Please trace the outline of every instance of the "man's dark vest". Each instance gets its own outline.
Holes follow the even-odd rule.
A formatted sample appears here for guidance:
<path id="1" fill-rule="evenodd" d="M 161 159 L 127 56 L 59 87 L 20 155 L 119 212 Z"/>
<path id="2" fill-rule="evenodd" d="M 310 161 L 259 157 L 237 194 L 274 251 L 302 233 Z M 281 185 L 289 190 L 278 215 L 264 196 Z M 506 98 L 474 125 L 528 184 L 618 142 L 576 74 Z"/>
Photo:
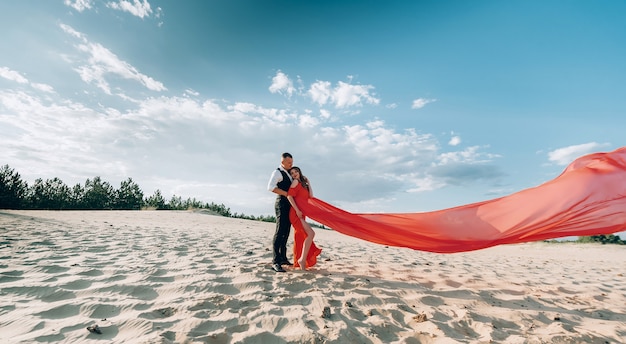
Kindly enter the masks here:
<path id="1" fill-rule="evenodd" d="M 279 171 L 282 175 L 283 179 L 277 185 L 278 188 L 284 191 L 288 191 L 291 185 L 291 181 L 288 174 L 279 168 L 278 169 Z"/>

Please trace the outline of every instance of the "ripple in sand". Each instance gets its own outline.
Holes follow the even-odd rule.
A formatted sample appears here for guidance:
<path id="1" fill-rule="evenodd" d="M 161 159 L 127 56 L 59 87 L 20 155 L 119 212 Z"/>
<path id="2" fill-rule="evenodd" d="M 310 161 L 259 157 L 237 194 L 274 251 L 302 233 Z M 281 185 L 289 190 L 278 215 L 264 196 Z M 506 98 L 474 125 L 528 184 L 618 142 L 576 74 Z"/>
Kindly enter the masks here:
<path id="1" fill-rule="evenodd" d="M 104 288 L 112 291 L 116 291 L 122 294 L 126 294 L 134 297 L 141 300 L 153 300 L 157 298 L 158 294 L 153 288 L 144 286 L 122 286 L 124 287 Z"/>
<path id="2" fill-rule="evenodd" d="M 194 337 L 205 335 L 208 333 L 226 328 L 232 328 L 240 326 L 238 317 L 225 320 L 221 321 L 214 321 L 210 320 L 204 321 L 199 324 L 188 333 L 189 336 Z"/>
<path id="3" fill-rule="evenodd" d="M 24 274 L 24 272 L 20 270 L 10 270 L 12 271 L 8 271 L 2 272 L 2 275 L 11 276 L 20 276 Z"/>
<path id="4" fill-rule="evenodd" d="M 41 300 L 45 302 L 54 302 L 64 300 L 72 299 L 76 297 L 76 295 L 72 292 L 63 290 L 61 291 L 57 291 L 51 294 L 41 297 Z"/>
<path id="5" fill-rule="evenodd" d="M 209 269 L 204 271 L 209 274 L 219 275 L 225 272 L 227 270 L 225 269 Z"/>
<path id="6" fill-rule="evenodd" d="M 169 317 L 173 315 L 177 312 L 177 310 L 171 307 L 168 307 L 160 309 L 154 310 L 150 312 L 143 313 L 139 315 L 140 318 L 149 319 L 158 319 L 165 318 Z"/>
<path id="7" fill-rule="evenodd" d="M 42 266 L 40 267 L 41 271 L 45 272 L 46 273 L 53 273 L 51 274 L 67 272 L 70 268 L 57 265 L 48 265 L 46 266 Z"/>
<path id="8" fill-rule="evenodd" d="M 260 305 L 259 301 L 251 300 L 229 299 L 231 300 L 226 301 L 224 304 L 225 309 L 238 310 L 241 312 L 244 309 L 254 309 L 258 308 Z"/>
<path id="9" fill-rule="evenodd" d="M 285 341 L 281 336 L 268 332 L 261 332 L 263 333 L 255 334 L 246 337 L 242 342 L 243 343 L 278 343 L 285 342 Z"/>
<path id="10" fill-rule="evenodd" d="M 87 313 L 90 318 L 97 319 L 104 319 L 112 317 L 119 315 L 121 311 L 119 307 L 113 305 L 103 304 L 98 304 L 96 305 L 83 306 L 82 312 Z"/>
<path id="11" fill-rule="evenodd" d="M 77 315 L 79 314 L 80 307 L 76 305 L 63 305 L 36 314 L 43 318 L 48 319 L 61 319 Z"/>
<path id="12" fill-rule="evenodd" d="M 25 277 L 18 276 L 14 276 L 1 274 L 0 277 L 0 283 L 5 283 L 12 282 L 20 280 L 21 280 Z"/>
<path id="13" fill-rule="evenodd" d="M 346 316 L 350 319 L 354 319 L 358 321 L 363 321 L 368 318 L 367 316 L 362 310 L 358 309 L 351 308 L 341 309 L 341 314 L 344 315 L 348 315 Z M 310 328 L 312 324 L 308 324 Z"/>
<path id="14" fill-rule="evenodd" d="M 176 279 L 175 278 L 171 276 L 167 276 L 168 272 L 167 270 L 163 269 L 157 269 L 155 272 L 151 273 L 147 279 L 149 281 L 154 282 L 158 282 L 165 283 L 172 282 Z"/>
<path id="15" fill-rule="evenodd" d="M 217 283 L 227 283 L 225 284 L 231 283 L 233 279 L 229 277 L 217 277 L 213 279 L 210 281 Z"/>
<path id="16" fill-rule="evenodd" d="M 5 306 L 0 306 L 0 315 L 5 314 L 9 312 L 13 311 L 17 308 L 16 307 L 15 305 L 7 305 Z"/>
<path id="17" fill-rule="evenodd" d="M 192 312 L 204 310 L 209 310 L 217 308 L 217 306 L 215 301 L 217 301 L 217 303 L 221 303 L 219 298 L 218 300 L 209 300 L 205 300 L 195 305 L 188 308 L 189 311 L 194 311 Z M 213 298 L 214 299 L 218 296 Z"/>
<path id="18" fill-rule="evenodd" d="M 559 292 L 569 294 L 577 294 L 577 292 L 563 287 L 559 287 L 558 290 Z"/>
<path id="19" fill-rule="evenodd" d="M 431 296 L 425 296 L 420 299 L 421 303 L 425 304 L 426 305 L 436 307 L 441 306 L 445 304 L 445 300 L 439 297 Z"/>
<path id="20" fill-rule="evenodd" d="M 233 298 L 229 296 L 220 295 L 216 295 L 188 308 L 188 310 L 193 312 L 209 310 L 210 311 L 229 309 L 239 309 L 243 307 L 257 307 L 261 304 L 257 301 L 251 300 L 241 300 L 237 298 Z M 205 316 L 200 316 L 201 318 L 205 318 Z"/>
<path id="21" fill-rule="evenodd" d="M 187 252 L 188 250 L 188 246 L 186 245 L 182 245 L 184 246 L 178 246 L 173 248 L 172 250 L 182 252 Z"/>
<path id="22" fill-rule="evenodd" d="M 61 261 L 66 261 L 67 259 L 70 255 L 66 254 L 62 254 L 64 255 L 55 255 L 47 257 L 48 260 Z M 74 256 L 76 256 L 75 254 Z"/>
<path id="23" fill-rule="evenodd" d="M 6 293 L 9 293 L 17 295 L 25 295 L 30 297 L 43 298 L 47 297 L 59 291 L 59 287 L 39 286 L 35 286 L 31 287 L 15 287 L 3 288 L 2 291 Z"/>
<path id="24" fill-rule="evenodd" d="M 109 245 L 104 245 L 100 246 L 93 246 L 89 247 L 85 250 L 86 252 L 95 253 L 102 253 L 110 251 L 109 249 Z"/>
<path id="25" fill-rule="evenodd" d="M 61 286 L 62 288 L 72 290 L 78 290 L 85 289 L 91 286 L 92 282 L 91 281 L 83 280 L 76 280 L 65 284 Z"/>
<path id="26" fill-rule="evenodd" d="M 40 245 L 45 246 L 51 246 L 55 243 L 47 239 L 44 240 L 40 241 L 36 241 L 29 244 L 31 246 L 36 246 Z"/>
<path id="27" fill-rule="evenodd" d="M 195 334 L 196 333 L 190 331 L 189 336 L 195 339 L 194 341 L 205 343 L 228 343 L 232 342 L 232 336 L 226 333 L 218 333 L 212 334 L 208 336 L 200 336 L 201 332 L 198 336 L 194 336 Z"/>
<path id="28" fill-rule="evenodd" d="M 284 285 L 284 289 L 289 292 L 294 293 L 298 293 L 306 291 L 310 289 L 311 289 L 311 285 L 308 283 L 299 282 L 295 282 L 293 283 Z"/>
<path id="29" fill-rule="evenodd" d="M 35 338 L 35 341 L 40 342 L 49 342 L 47 343 L 61 342 L 64 338 L 65 340 L 65 336 L 61 334 L 53 334 L 51 335 L 47 335 L 39 336 Z"/>
<path id="30" fill-rule="evenodd" d="M 128 277 L 124 274 L 117 274 L 115 275 L 110 277 L 105 280 L 105 282 L 114 282 L 123 280 L 127 278 Z"/>
<path id="31" fill-rule="evenodd" d="M 231 295 L 235 295 L 239 294 L 240 290 L 236 288 L 229 284 L 219 284 L 214 287 L 214 292 L 221 294 Z"/>
<path id="32" fill-rule="evenodd" d="M 102 276 L 104 273 L 100 270 L 94 269 L 90 269 L 92 270 L 85 271 L 78 273 L 78 275 L 85 276 L 93 277 Z"/>
<path id="33" fill-rule="evenodd" d="M 169 283 L 174 281 L 175 279 L 175 278 L 170 276 L 167 276 L 163 277 L 151 277 L 147 278 L 148 281 L 158 283 Z"/>
<path id="34" fill-rule="evenodd" d="M 132 308 L 135 310 L 141 311 L 149 309 L 152 307 L 152 304 L 141 303 L 136 305 Z"/>

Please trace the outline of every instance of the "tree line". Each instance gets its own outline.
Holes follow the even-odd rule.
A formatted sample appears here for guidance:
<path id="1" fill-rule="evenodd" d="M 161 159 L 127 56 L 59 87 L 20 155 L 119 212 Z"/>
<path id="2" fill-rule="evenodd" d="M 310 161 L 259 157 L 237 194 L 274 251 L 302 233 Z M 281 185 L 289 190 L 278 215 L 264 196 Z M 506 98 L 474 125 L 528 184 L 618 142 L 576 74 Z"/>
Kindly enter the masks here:
<path id="1" fill-rule="evenodd" d="M 590 243 L 613 244 L 626 245 L 626 240 L 622 240 L 618 235 L 611 234 L 609 235 L 601 235 L 585 236 L 577 238 L 577 242 L 584 243 Z"/>
<path id="2" fill-rule="evenodd" d="M 167 201 L 158 188 L 152 195 L 145 197 L 139 185 L 130 178 L 120 183 L 120 187 L 116 189 L 109 183 L 98 177 L 86 180 L 84 185 L 78 184 L 70 188 L 58 178 L 43 180 L 39 177 L 32 186 L 24 182 L 18 172 L 4 164 L 0 169 L 0 209 L 49 210 L 137 210 L 145 209 L 166 210 L 178 210 L 205 209 L 222 216 L 270 222 L 276 222 L 275 216 L 257 216 L 234 213 L 223 204 L 202 202 L 192 198 L 183 199 L 179 196 L 174 195 Z M 626 240 L 621 240 L 620 236 L 612 235 L 580 236 L 576 241 L 581 243 L 598 242 L 604 244 L 626 244 Z M 329 229 L 322 225 L 311 223 L 315 227 Z"/>
<path id="3" fill-rule="evenodd" d="M 275 222 L 275 216 L 249 216 L 244 214 L 232 213 L 230 209 L 223 204 L 202 202 L 192 198 L 183 199 L 179 196 L 174 195 L 169 200 L 165 199 L 160 190 L 156 190 L 152 195 L 145 197 L 139 185 L 130 178 L 121 182 L 119 188 L 115 188 L 108 182 L 97 176 L 92 179 L 87 179 L 83 185 L 79 183 L 71 187 L 67 185 L 57 177 L 45 180 L 39 178 L 31 185 L 21 179 L 20 174 L 5 164 L 0 169 L 0 209 L 35 210 L 137 210 L 145 209 L 172 210 L 205 209 L 223 216 L 271 222 Z"/>

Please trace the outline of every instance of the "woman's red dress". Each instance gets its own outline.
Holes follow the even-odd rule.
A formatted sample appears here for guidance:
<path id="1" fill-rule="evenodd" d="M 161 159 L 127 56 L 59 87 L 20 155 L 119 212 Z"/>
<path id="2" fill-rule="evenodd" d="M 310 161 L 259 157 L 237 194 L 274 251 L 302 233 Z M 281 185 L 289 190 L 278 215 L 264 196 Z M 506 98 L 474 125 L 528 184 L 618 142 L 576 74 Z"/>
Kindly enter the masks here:
<path id="1" fill-rule="evenodd" d="M 302 253 L 303 243 L 307 236 L 300 219 L 298 218 L 294 208 L 292 206 L 289 216 L 291 223 L 295 230 L 294 233 L 294 267 L 299 268 L 300 266 L 298 262 L 300 259 Z M 288 192 L 294 199 L 300 210 L 300 204 L 305 204 L 310 197 L 308 190 L 299 183 L 294 187 L 290 188 Z M 314 266 L 317 262 L 317 256 L 323 251 L 313 243 L 312 243 L 306 258 L 306 268 Z M 306 220 L 306 218 L 303 213 L 303 220 Z"/>
<path id="2" fill-rule="evenodd" d="M 316 198 L 307 198 L 302 206 L 298 201 L 298 208 L 310 218 L 341 233 L 383 245 L 403 247 L 432 252 L 449 253 L 476 250 L 502 244 L 511 244 L 571 236 L 586 236 L 615 233 L 626 230 L 626 146 L 612 152 L 590 154 L 576 159 L 556 178 L 541 185 L 500 198 L 437 211 L 418 213 L 351 213 L 333 206 Z"/>

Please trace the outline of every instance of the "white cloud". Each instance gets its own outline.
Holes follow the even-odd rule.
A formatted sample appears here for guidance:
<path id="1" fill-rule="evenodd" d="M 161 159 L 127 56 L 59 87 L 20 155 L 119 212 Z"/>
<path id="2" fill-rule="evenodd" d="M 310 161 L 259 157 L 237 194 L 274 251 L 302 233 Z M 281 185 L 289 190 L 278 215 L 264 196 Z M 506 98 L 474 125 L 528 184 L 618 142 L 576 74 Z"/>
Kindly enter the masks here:
<path id="1" fill-rule="evenodd" d="M 407 192 L 412 193 L 430 191 L 434 190 L 439 189 L 445 186 L 445 182 L 440 179 L 436 179 L 432 176 L 428 176 L 416 179 L 412 188 L 407 189 Z"/>
<path id="2" fill-rule="evenodd" d="M 192 89 L 188 89 L 184 91 L 185 93 L 186 94 L 191 96 L 195 96 L 196 97 L 200 95 L 200 93 Z"/>
<path id="3" fill-rule="evenodd" d="M 295 87 L 294 89 L 293 83 L 290 79 L 284 72 L 278 71 L 272 79 L 272 83 L 269 88 L 269 91 L 272 93 L 286 94 L 287 96 L 291 96 L 295 91 Z"/>
<path id="4" fill-rule="evenodd" d="M 439 155 L 437 165 L 442 165 L 454 163 L 482 163 L 489 162 L 496 158 L 501 157 L 496 154 L 483 153 L 478 150 L 482 147 L 476 146 L 472 146 L 465 149 L 461 151 L 449 152 L 443 153 Z"/>
<path id="5" fill-rule="evenodd" d="M 320 109 L 320 115 L 323 119 L 327 120 L 331 118 L 331 114 L 328 110 L 322 109 Z"/>
<path id="6" fill-rule="evenodd" d="M 73 8 L 79 12 L 81 12 L 85 10 L 86 9 L 91 9 L 92 5 L 92 0 L 64 0 L 64 4 L 68 6 Z"/>
<path id="7" fill-rule="evenodd" d="M 495 184 L 500 184 L 500 180 L 504 175 L 498 167 L 499 166 L 493 164 L 493 160 L 500 157 L 500 155 L 488 153 L 480 150 L 487 147 L 472 146 L 460 151 L 440 153 L 436 160 L 434 160 L 427 173 L 432 179 L 430 185 L 438 185 L 442 187 L 449 185 L 469 185 L 480 181 Z"/>
<path id="8" fill-rule="evenodd" d="M 317 126 L 320 122 L 318 119 L 309 115 L 305 114 L 298 117 L 298 126 L 303 127 L 309 128 L 313 128 Z"/>
<path id="9" fill-rule="evenodd" d="M 420 109 L 424 107 L 424 106 L 428 104 L 436 101 L 436 99 L 430 99 L 420 98 L 413 100 L 413 101 L 411 109 Z"/>
<path id="10" fill-rule="evenodd" d="M 320 106 L 331 104 L 336 108 L 341 108 L 360 107 L 365 104 L 376 105 L 381 101 L 373 94 L 374 86 L 370 85 L 355 85 L 348 83 L 339 81 L 333 88 L 331 82 L 319 80 L 311 84 L 308 90 L 296 90 L 292 82 L 287 75 L 280 71 L 273 77 L 269 90 L 272 93 L 277 93 L 286 95 L 290 97 L 294 94 L 308 97 L 316 104 Z M 352 76 L 347 78 L 352 81 Z M 303 82 L 298 78 L 299 83 Z"/>
<path id="11" fill-rule="evenodd" d="M 593 142 L 583 144 L 575 145 L 556 149 L 548 153 L 548 157 L 549 161 L 556 163 L 558 165 L 567 165 L 574 161 L 577 158 L 590 153 L 594 152 L 603 147 L 609 146 L 611 144 L 603 143 L 604 144 Z"/>
<path id="12" fill-rule="evenodd" d="M 119 0 L 117 1 L 109 1 L 105 3 L 105 6 L 113 10 L 125 12 L 142 19 L 149 17 L 154 14 L 153 17 L 159 19 L 163 17 L 163 11 L 161 7 L 157 7 L 154 12 L 148 0 Z M 93 0 L 64 0 L 64 4 L 75 9 L 76 11 L 81 12 L 92 9 L 94 2 Z M 156 23 L 160 28 L 163 24 L 163 20 Z"/>
<path id="13" fill-rule="evenodd" d="M 456 135 L 455 135 L 453 136 L 452 136 L 448 143 L 448 144 L 452 146 L 456 146 L 460 144 L 461 143 L 461 139 L 460 136 Z"/>
<path id="14" fill-rule="evenodd" d="M 60 24 L 61 29 L 68 34 L 69 34 L 74 37 L 80 39 L 84 41 L 86 40 L 81 33 L 75 30 L 70 26 L 65 24 Z"/>
<path id="15" fill-rule="evenodd" d="M 332 92 L 331 87 L 331 83 L 327 81 L 317 81 L 313 83 L 308 91 L 309 95 L 314 102 L 322 106 L 328 102 L 331 97 Z"/>
<path id="16" fill-rule="evenodd" d="M 249 103 L 248 103 L 241 102 L 237 103 L 233 106 L 229 106 L 228 109 L 239 112 L 246 113 L 253 113 L 257 111 L 257 108 L 255 104 Z"/>
<path id="17" fill-rule="evenodd" d="M 6 67 L 0 67 L 0 77 L 4 78 L 8 80 L 14 81 L 18 83 L 24 84 L 28 83 L 28 79 L 27 79 L 18 72 L 10 69 Z"/>
<path id="18" fill-rule="evenodd" d="M 147 0 L 133 0 L 132 2 L 127 0 L 120 0 L 117 2 L 108 2 L 107 7 L 114 9 L 123 11 L 131 14 L 140 18 L 149 17 L 152 12 L 151 7 Z"/>
<path id="19" fill-rule="evenodd" d="M 333 91 L 332 100 L 337 108 L 341 108 L 353 106 L 361 106 L 364 102 L 370 104 L 378 104 L 380 101 L 369 92 L 375 88 L 370 85 L 354 85 L 346 83 L 340 81 Z"/>
<path id="20" fill-rule="evenodd" d="M 54 88 L 51 86 L 46 84 L 40 83 L 31 83 L 31 86 L 36 89 L 43 92 L 52 93 L 54 92 Z"/>
<path id="21" fill-rule="evenodd" d="M 33 88 L 37 90 L 49 93 L 53 93 L 55 89 L 51 86 L 46 84 L 41 83 L 37 83 L 31 82 L 25 77 L 22 74 L 7 67 L 0 67 L 0 77 L 4 78 L 8 80 L 14 81 L 20 84 L 29 84 Z"/>
<path id="22" fill-rule="evenodd" d="M 87 63 L 79 66 L 76 69 L 83 81 L 95 85 L 107 94 L 113 94 L 107 76 L 117 76 L 125 79 L 134 80 L 140 83 L 150 90 L 155 91 L 163 91 L 167 89 L 161 82 L 157 81 L 150 77 L 137 71 L 135 67 L 120 59 L 112 52 L 98 43 L 92 43 L 82 34 L 76 31 L 68 25 L 61 24 L 61 28 L 67 33 L 75 37 L 80 39 L 81 43 L 76 46 L 77 49 L 87 55 Z"/>

